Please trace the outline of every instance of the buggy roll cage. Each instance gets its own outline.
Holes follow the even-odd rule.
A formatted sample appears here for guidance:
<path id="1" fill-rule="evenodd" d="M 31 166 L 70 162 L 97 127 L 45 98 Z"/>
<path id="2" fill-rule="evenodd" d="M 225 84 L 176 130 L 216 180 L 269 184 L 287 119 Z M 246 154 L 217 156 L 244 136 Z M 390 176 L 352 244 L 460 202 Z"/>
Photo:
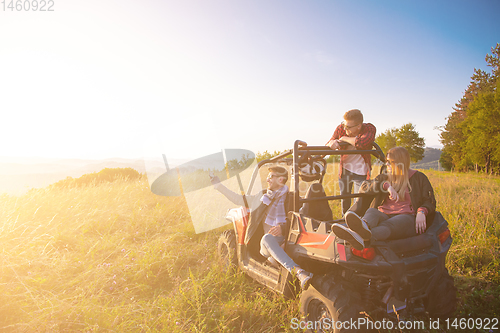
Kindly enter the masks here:
<path id="1" fill-rule="evenodd" d="M 361 193 L 329 196 L 327 196 L 316 198 L 304 198 L 300 197 L 299 188 L 299 166 L 306 157 L 315 157 L 322 158 L 329 155 L 343 155 L 366 154 L 371 154 L 383 163 L 382 169 L 385 166 L 386 158 L 381 148 L 374 141 L 372 145 L 374 149 L 366 150 L 333 150 L 327 146 L 308 146 L 306 142 L 300 140 L 296 140 L 293 149 L 289 149 L 278 155 L 269 159 L 260 161 L 255 168 L 246 193 L 251 193 L 254 184 L 261 167 L 266 164 L 282 161 L 289 165 L 293 163 L 293 173 L 291 178 L 294 183 L 295 192 L 294 190 L 293 211 L 298 212 L 303 203 L 314 201 L 327 200 L 334 200 L 361 197 L 365 195 Z M 292 158 L 288 158 L 286 157 L 292 154 Z"/>

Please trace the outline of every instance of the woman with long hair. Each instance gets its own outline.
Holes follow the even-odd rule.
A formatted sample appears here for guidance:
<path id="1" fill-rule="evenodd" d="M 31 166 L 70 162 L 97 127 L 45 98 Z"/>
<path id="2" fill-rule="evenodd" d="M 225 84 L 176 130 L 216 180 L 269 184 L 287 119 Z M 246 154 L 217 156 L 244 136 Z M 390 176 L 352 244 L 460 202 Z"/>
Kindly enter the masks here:
<path id="1" fill-rule="evenodd" d="M 362 185 L 360 193 L 375 194 L 371 208 L 367 209 L 363 217 L 355 213 L 357 204 L 362 204 L 363 197 L 345 215 L 346 226 L 339 224 L 332 225 L 332 229 L 336 236 L 347 241 L 356 249 L 363 249 L 367 240 L 382 240 L 408 238 L 424 232 L 433 219 L 436 204 L 432 187 L 427 177 L 421 172 L 410 169 L 410 155 L 404 147 L 394 147 L 387 152 L 387 172 L 376 177 L 374 181 L 366 182 Z"/>

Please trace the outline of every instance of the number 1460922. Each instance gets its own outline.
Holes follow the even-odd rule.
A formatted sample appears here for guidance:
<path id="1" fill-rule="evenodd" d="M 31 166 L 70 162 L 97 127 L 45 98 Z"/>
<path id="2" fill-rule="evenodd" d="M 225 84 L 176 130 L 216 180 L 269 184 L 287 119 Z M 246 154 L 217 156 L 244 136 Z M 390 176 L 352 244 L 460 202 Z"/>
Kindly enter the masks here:
<path id="1" fill-rule="evenodd" d="M 1 0 L 1 7 L 2 11 L 54 11 L 54 0 Z"/>

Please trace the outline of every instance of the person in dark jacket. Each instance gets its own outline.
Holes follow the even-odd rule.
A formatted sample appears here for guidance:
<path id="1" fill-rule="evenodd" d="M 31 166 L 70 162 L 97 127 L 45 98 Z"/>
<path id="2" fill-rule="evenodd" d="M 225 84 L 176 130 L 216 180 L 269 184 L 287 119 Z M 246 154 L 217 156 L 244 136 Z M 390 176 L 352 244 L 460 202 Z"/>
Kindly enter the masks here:
<path id="1" fill-rule="evenodd" d="M 361 218 L 356 212 L 356 208 L 352 208 L 345 215 L 346 226 L 335 224 L 332 229 L 336 236 L 347 241 L 356 249 L 364 249 L 366 240 L 382 240 L 408 238 L 425 232 L 435 213 L 436 205 L 433 189 L 427 177 L 421 172 L 409 169 L 410 161 L 410 155 L 404 147 L 396 147 L 389 150 L 387 154 L 387 173 L 379 175 L 375 180 L 363 183 L 359 192 L 375 195 L 371 206 Z"/>
<path id="2" fill-rule="evenodd" d="M 256 236 L 258 227 L 262 227 L 264 231 L 264 235 L 260 241 L 260 254 L 267 259 L 273 265 L 279 263 L 292 274 L 295 274 L 300 282 L 302 289 L 306 289 L 313 274 L 306 271 L 294 262 L 283 249 L 281 246 L 285 241 L 285 237 L 287 233 L 285 202 L 289 190 L 286 184 L 288 177 L 288 171 L 284 168 L 279 166 L 269 167 L 269 173 L 267 177 L 267 182 L 268 186 L 267 191 L 253 196 L 243 196 L 232 191 L 220 183 L 219 178 L 215 176 L 211 180 L 214 188 L 223 194 L 227 198 L 234 203 L 240 205 L 248 205 L 252 210 L 252 214 L 245 239 L 246 246 L 251 238 Z"/>

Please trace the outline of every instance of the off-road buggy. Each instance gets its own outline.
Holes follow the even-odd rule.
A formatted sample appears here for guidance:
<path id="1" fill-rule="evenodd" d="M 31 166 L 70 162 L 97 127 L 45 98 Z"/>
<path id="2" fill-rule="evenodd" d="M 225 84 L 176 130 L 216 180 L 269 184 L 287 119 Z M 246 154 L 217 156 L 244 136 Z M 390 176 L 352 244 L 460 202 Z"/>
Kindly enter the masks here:
<path id="1" fill-rule="evenodd" d="M 345 198 L 363 197 L 364 205 L 357 205 L 356 213 L 362 217 L 371 198 L 367 194 L 335 195 L 326 195 L 323 188 L 324 170 L 314 170 L 320 167 L 325 156 L 334 155 L 369 153 L 382 165 L 380 172 L 385 171 L 385 155 L 376 143 L 371 150 L 333 150 L 325 146 L 307 146 L 306 142 L 296 141 L 293 148 L 275 157 L 259 162 L 255 169 L 246 193 L 251 192 L 260 169 L 273 164 L 287 165 L 291 169 L 290 189 L 287 207 L 289 228 L 286 237 L 285 250 L 297 264 L 315 274 L 309 287 L 300 294 L 301 326 L 313 330 L 342 332 L 350 328 L 361 332 L 365 326 L 343 325 L 339 323 L 363 323 L 367 312 L 373 318 L 379 317 L 395 319 L 395 314 L 408 317 L 426 310 L 431 318 L 451 317 L 456 308 L 456 291 L 453 280 L 445 267 L 445 257 L 452 243 L 448 224 L 439 212 L 435 213 L 425 233 L 411 238 L 388 241 L 372 241 L 369 247 L 360 251 L 355 249 L 343 240 L 336 237 L 331 228 L 334 223 L 344 223 L 344 219 L 334 219 L 328 202 Z M 228 210 L 227 218 L 233 223 L 233 230 L 224 231 L 218 241 L 218 255 L 230 267 L 238 267 L 252 278 L 287 297 L 294 297 L 300 290 L 294 277 L 282 267 L 273 267 L 259 253 L 260 238 L 263 232 L 256 232 L 245 246 L 244 242 L 251 212 L 245 207 Z M 302 172 L 307 169 L 316 171 L 312 173 Z M 309 187 L 305 192 L 304 185 Z"/>

